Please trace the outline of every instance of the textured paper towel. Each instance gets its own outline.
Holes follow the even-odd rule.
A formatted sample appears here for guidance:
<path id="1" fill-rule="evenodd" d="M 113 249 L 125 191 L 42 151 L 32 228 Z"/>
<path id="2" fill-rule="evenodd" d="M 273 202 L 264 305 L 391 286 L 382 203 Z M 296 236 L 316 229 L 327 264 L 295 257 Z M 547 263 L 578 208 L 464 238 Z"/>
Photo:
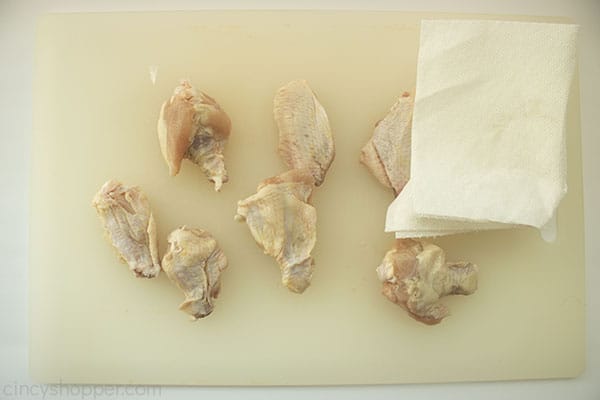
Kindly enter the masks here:
<path id="1" fill-rule="evenodd" d="M 393 231 L 389 227 L 399 226 L 403 229 L 395 229 L 396 238 L 419 237 L 432 237 L 467 232 L 475 230 L 482 230 L 506 228 L 514 226 L 504 224 L 489 222 L 474 223 L 469 221 L 429 218 L 417 216 L 412 208 L 412 184 L 410 180 L 392 204 L 395 208 L 393 213 L 388 212 L 386 223 L 386 231 Z"/>
<path id="2" fill-rule="evenodd" d="M 440 234 L 501 227 L 505 224 L 520 224 L 541 227 L 551 218 L 566 190 L 566 156 L 564 126 L 567 100 L 575 65 L 577 25 L 495 21 L 459 20 L 426 20 L 422 22 L 412 134 L 410 190 L 400 195 L 389 207 L 385 231 L 414 232 L 414 236 L 435 236 L 420 233 L 433 232 Z"/>

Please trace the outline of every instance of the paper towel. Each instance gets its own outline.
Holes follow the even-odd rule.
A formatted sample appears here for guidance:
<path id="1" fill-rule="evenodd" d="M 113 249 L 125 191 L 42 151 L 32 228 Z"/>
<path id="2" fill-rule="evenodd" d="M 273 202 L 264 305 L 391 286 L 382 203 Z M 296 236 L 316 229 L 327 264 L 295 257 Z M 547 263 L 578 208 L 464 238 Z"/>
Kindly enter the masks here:
<path id="1" fill-rule="evenodd" d="M 494 223 L 492 222 L 475 224 L 470 221 L 455 220 L 420 217 L 414 213 L 412 205 L 412 184 L 410 180 L 389 208 L 394 207 L 394 213 L 388 212 L 386 223 L 386 231 L 396 231 L 396 238 L 419 237 L 432 237 L 467 232 L 475 230 L 483 230 L 507 228 L 507 224 Z M 389 229 L 396 226 L 401 226 L 403 229 Z"/>
<path id="2" fill-rule="evenodd" d="M 400 194 L 387 210 L 386 231 L 395 231 L 406 236 L 435 236 L 426 233 L 442 234 L 503 227 L 507 224 L 520 224 L 540 227 L 550 220 L 566 190 L 565 116 L 569 90 L 574 72 L 577 26 L 569 24 L 466 20 L 423 20 L 422 24 L 417 73 L 417 81 L 412 129 L 411 175 L 407 191 Z"/>

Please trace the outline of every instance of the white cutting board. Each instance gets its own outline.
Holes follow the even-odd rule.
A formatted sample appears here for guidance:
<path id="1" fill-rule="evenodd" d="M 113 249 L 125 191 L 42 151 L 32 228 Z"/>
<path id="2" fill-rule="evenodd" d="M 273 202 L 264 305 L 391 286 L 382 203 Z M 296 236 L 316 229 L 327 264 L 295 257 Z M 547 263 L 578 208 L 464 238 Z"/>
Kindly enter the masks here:
<path id="1" fill-rule="evenodd" d="M 381 295 L 375 269 L 394 239 L 383 231 L 385 211 L 392 197 L 358 162 L 360 149 L 400 93 L 414 90 L 419 23 L 422 18 L 459 16 L 386 12 L 204 12 L 51 15 L 40 20 L 37 38 L 31 202 L 30 331 L 30 366 L 33 377 L 42 382 L 128 384 L 245 385 L 365 384 L 575 377 L 584 367 L 584 275 L 579 100 L 577 81 L 573 88 L 568 112 L 569 192 L 558 210 L 558 240 L 551 244 L 543 242 L 536 231 L 527 229 L 459 235 L 438 240 L 452 260 L 470 260 L 481 266 L 479 290 L 473 296 L 446 298 L 453 314 L 437 326 L 420 325 Z M 338 150 L 324 185 L 313 196 L 319 219 L 313 285 L 301 296 L 283 289 L 275 262 L 259 250 L 245 225 L 233 221 L 237 201 L 253 193 L 258 181 L 285 170 L 276 153 L 277 135 L 272 116 L 272 97 L 279 86 L 294 78 L 307 78 L 328 113 Z M 184 296 L 163 275 L 153 280 L 135 279 L 105 240 L 91 201 L 96 190 L 110 177 L 141 186 L 151 201 L 158 226 L 161 252 L 165 248 L 167 232 L 182 224 L 209 230 L 217 237 L 230 262 L 214 314 L 194 323 L 176 308 Z M 160 107 L 181 77 L 188 77 L 199 88 L 217 99 L 232 118 L 233 130 L 226 154 L 231 181 L 217 194 L 197 167 L 186 161 L 179 176 L 170 177 L 161 156 L 156 135 L 156 121 Z M 151 82 L 151 68 L 156 70 L 156 83 Z"/>

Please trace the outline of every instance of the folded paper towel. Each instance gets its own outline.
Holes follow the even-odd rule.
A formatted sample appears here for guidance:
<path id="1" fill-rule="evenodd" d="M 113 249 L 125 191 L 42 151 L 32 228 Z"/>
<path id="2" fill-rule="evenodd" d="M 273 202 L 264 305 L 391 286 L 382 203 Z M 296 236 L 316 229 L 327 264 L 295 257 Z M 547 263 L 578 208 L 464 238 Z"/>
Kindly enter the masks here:
<path id="1" fill-rule="evenodd" d="M 567 101 L 575 66 L 577 25 L 560 24 L 467 20 L 424 20 L 422 24 L 417 73 L 417 83 L 412 128 L 411 175 L 409 183 L 389 207 L 386 220 L 386 232 L 395 231 L 397 237 L 435 236 L 452 233 L 526 225 L 540 228 L 550 220 L 566 190 L 566 169 L 565 118 Z"/>
<path id="2" fill-rule="evenodd" d="M 396 238 L 407 238 L 432 237 L 459 233 L 463 233 L 475 230 L 499 229 L 508 227 L 504 224 L 489 222 L 480 222 L 475 225 L 470 221 L 423 217 L 417 216 L 414 211 L 412 205 L 413 188 L 412 181 L 410 180 L 388 210 L 386 225 L 386 231 L 390 231 L 387 226 L 398 226 L 402 229 L 395 229 L 396 234 Z M 394 213 L 389 211 L 393 208 Z"/>

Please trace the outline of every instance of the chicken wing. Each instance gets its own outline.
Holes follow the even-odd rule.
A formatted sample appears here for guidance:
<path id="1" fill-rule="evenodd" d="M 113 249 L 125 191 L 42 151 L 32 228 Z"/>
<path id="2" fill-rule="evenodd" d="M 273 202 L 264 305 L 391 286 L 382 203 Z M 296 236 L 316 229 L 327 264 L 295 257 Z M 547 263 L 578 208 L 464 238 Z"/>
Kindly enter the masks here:
<path id="1" fill-rule="evenodd" d="M 178 307 L 183 311 L 191 315 L 194 320 L 208 316 L 214 310 L 214 302 L 220 292 L 220 275 L 227 266 L 227 259 L 217 242 L 211 234 L 202 230 L 188 228 L 184 226 L 173 231 L 168 237 L 169 248 L 162 261 L 163 268 L 169 279 L 177 285 L 183 292 L 186 300 Z"/>
<path id="2" fill-rule="evenodd" d="M 411 140 L 411 128 L 413 104 L 413 100 L 409 93 L 405 92 L 392 107 L 387 115 L 375 125 L 373 136 L 362 149 L 360 160 L 383 185 L 392 189 L 395 195 L 399 194 L 409 180 L 410 172 Z"/>
<path id="3" fill-rule="evenodd" d="M 274 257 L 279 264 L 282 275 L 282 282 L 291 292 L 302 293 L 310 285 L 314 262 L 311 254 L 316 242 L 316 209 L 308 203 L 314 187 L 314 179 L 310 170 L 302 170 L 294 169 L 261 182 L 257 189 L 257 193 L 244 200 L 238 202 L 236 220 L 246 222 L 257 244 L 263 249 L 264 253 Z"/>
<path id="4" fill-rule="evenodd" d="M 436 324 L 448 315 L 448 309 L 438 301 L 441 297 L 449 295 L 468 295 L 474 293 L 477 288 L 477 277 L 478 269 L 476 265 L 465 262 L 458 262 L 452 263 L 446 262 L 444 251 L 440 248 L 432 244 L 408 239 L 398 239 L 395 248 L 387 252 L 381 264 L 377 269 L 378 277 L 383 284 L 383 294 L 391 301 L 399 305 L 407 311 L 412 318 L 429 325 Z"/>
<path id="5" fill-rule="evenodd" d="M 333 138 L 326 112 L 305 80 L 296 80 L 290 82 L 278 90 L 274 99 L 274 117 L 279 130 L 279 153 L 284 162 L 289 169 L 302 169 L 309 168 L 314 178 L 316 187 L 321 185 L 327 171 L 333 160 L 335 153 Z"/>
<path id="6" fill-rule="evenodd" d="M 149 203 L 144 193 L 137 187 L 126 187 L 120 182 L 113 180 L 108 180 L 94 197 L 92 204 L 96 209 L 104 227 L 106 235 L 118 253 L 122 261 L 126 262 L 137 277 L 153 278 L 159 274 L 160 268 L 157 246 L 156 227 Z"/>
<path id="7" fill-rule="evenodd" d="M 231 122 L 228 116 L 214 99 L 192 87 L 188 81 L 182 80 L 180 85 L 176 87 L 173 96 L 162 105 L 158 122 L 158 134 L 161 150 L 169 169 L 171 175 L 177 175 L 180 169 L 182 160 L 186 158 L 199 165 L 208 179 L 214 183 L 216 192 L 220 190 L 223 184 L 229 180 L 225 166 L 223 151 L 231 130 Z"/>

